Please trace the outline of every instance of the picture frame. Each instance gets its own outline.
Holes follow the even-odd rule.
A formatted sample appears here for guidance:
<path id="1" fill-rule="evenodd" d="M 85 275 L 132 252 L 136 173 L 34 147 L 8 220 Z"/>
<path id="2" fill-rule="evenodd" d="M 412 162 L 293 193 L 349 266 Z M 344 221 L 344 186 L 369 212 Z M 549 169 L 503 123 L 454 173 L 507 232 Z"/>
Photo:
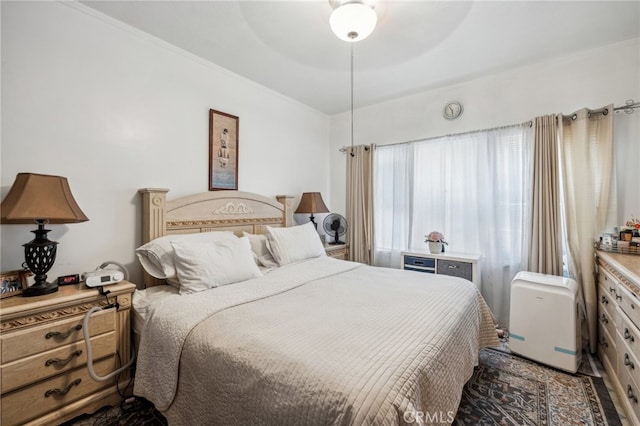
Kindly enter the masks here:
<path id="1" fill-rule="evenodd" d="M 0 275 L 0 299 L 2 299 L 20 294 L 22 291 L 28 287 L 28 278 L 31 274 L 31 272 L 27 270 L 13 270 L 15 271 L 1 272 Z"/>
<path id="2" fill-rule="evenodd" d="M 209 114 L 209 180 L 208 185 L 210 191 L 219 190 L 238 190 L 238 166 L 239 126 L 239 117 L 228 114 L 214 109 L 210 109 Z"/>

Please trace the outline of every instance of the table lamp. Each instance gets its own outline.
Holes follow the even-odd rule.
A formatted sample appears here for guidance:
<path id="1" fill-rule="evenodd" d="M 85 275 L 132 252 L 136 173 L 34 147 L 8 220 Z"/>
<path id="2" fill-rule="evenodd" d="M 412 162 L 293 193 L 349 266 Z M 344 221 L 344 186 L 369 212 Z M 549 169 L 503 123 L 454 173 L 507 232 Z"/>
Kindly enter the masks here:
<path id="1" fill-rule="evenodd" d="M 320 193 L 318 192 L 305 192 L 302 196 L 300 203 L 295 213 L 310 213 L 310 222 L 312 222 L 317 230 L 317 224 L 315 223 L 313 213 L 325 213 L 330 212 L 324 203 Z"/>
<path id="2" fill-rule="evenodd" d="M 29 270 L 35 274 L 35 283 L 23 291 L 22 295 L 27 297 L 43 295 L 55 292 L 59 289 L 57 283 L 48 283 L 46 274 L 52 267 L 55 261 L 58 243 L 48 239 L 47 234 L 50 230 L 44 228 L 45 224 L 58 224 L 84 222 L 89 220 L 78 206 L 71 192 L 66 177 L 29 173 L 18 173 L 14 183 L 0 206 L 0 224 L 22 224 L 37 223 L 38 229 L 34 230 L 35 238 L 31 241 L 23 245 L 25 254 L 25 263 Z"/>

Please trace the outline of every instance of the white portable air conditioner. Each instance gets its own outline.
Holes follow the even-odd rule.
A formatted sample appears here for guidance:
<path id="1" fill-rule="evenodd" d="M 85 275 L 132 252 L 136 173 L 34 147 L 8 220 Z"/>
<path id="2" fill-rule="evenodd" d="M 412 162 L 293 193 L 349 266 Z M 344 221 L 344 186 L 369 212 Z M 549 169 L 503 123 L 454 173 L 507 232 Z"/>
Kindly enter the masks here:
<path id="1" fill-rule="evenodd" d="M 577 371 L 582 357 L 577 284 L 573 279 L 551 275 L 523 271 L 518 273 L 511 282 L 511 294 L 509 338 L 509 347 L 512 352 L 547 365 L 573 373 Z"/>

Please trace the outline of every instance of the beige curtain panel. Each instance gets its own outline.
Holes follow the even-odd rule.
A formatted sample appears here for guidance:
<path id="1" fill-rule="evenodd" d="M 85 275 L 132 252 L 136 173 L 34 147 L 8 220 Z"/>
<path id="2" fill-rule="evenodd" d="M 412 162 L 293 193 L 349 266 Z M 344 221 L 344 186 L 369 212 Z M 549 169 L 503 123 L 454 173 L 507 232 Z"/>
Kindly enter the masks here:
<path id="1" fill-rule="evenodd" d="M 561 276 L 563 272 L 562 263 L 562 234 L 560 195 L 560 167 L 557 120 L 555 114 L 534 118 L 534 127 L 532 193 L 532 216 L 529 240 L 528 271 Z"/>
<path id="2" fill-rule="evenodd" d="M 373 158 L 375 145 L 360 145 L 346 149 L 346 217 L 348 225 L 349 260 L 367 264 L 372 264 L 373 226 Z"/>
<path id="3" fill-rule="evenodd" d="M 574 114 L 575 119 L 568 119 L 558 116 L 559 140 L 561 145 L 563 178 L 564 203 L 569 261 L 569 271 L 576 279 L 581 288 L 585 304 L 590 351 L 595 354 L 597 341 L 597 293 L 594 272 L 594 242 L 605 229 L 611 193 L 611 185 L 613 174 L 613 104 L 603 108 L 608 111 L 591 113 L 588 109 L 582 109 Z"/>

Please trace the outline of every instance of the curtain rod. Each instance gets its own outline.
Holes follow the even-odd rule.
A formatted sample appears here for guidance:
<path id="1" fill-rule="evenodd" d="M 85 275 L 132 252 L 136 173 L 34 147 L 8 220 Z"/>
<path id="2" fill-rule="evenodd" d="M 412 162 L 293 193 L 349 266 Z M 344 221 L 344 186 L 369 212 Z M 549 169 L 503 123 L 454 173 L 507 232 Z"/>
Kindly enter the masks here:
<path id="1" fill-rule="evenodd" d="M 475 130 L 466 132 L 462 132 L 430 137 L 391 143 L 380 145 L 376 145 L 382 147 L 397 145 L 419 142 L 442 138 L 447 137 L 457 136 L 476 133 L 502 129 L 521 126 L 532 126 L 532 121 L 529 121 L 519 124 L 506 125 L 492 128 L 488 128 Z M 344 147 L 339 148 L 339 152 L 346 152 L 349 147 Z"/>
<path id="2" fill-rule="evenodd" d="M 481 129 L 467 132 L 463 132 L 425 138 L 392 143 L 381 145 L 382 146 L 390 146 L 410 143 L 430 140 L 444 137 L 448 137 L 487 131 L 527 125 L 532 126 L 532 121 L 528 121 L 520 124 L 508 125 L 492 128 Z M 640 102 L 635 102 L 632 98 L 626 101 L 624 106 L 613 107 L 613 111 L 623 111 L 627 114 L 633 113 L 635 108 L 640 108 Z M 607 107 L 595 110 L 590 110 L 589 113 L 592 114 L 602 113 L 606 115 L 609 113 Z M 563 119 L 567 120 L 570 119 L 575 120 L 577 117 L 576 113 L 568 116 L 563 115 Z M 346 152 L 348 148 L 344 146 L 338 149 L 341 152 Z"/>

